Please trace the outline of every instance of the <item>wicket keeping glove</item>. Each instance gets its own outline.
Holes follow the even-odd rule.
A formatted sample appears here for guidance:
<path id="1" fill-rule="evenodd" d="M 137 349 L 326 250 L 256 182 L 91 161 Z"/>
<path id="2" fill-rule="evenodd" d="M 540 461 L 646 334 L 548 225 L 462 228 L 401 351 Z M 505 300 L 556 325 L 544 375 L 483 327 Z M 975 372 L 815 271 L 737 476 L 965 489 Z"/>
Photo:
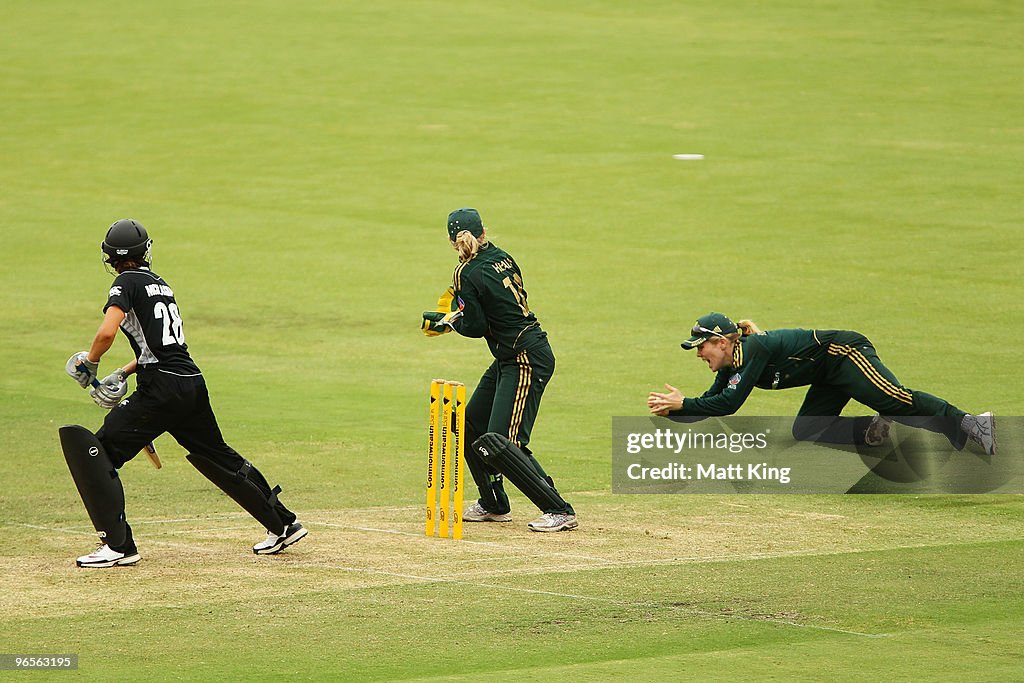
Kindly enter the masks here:
<path id="1" fill-rule="evenodd" d="M 99 386 L 94 387 L 90 390 L 90 394 L 96 404 L 105 409 L 111 409 L 117 406 L 126 394 L 128 389 L 126 375 L 122 369 L 119 369 L 101 380 Z"/>
<path id="2" fill-rule="evenodd" d="M 73 354 L 66 364 L 66 370 L 67 374 L 78 382 L 83 389 L 88 388 L 93 380 L 96 376 L 99 364 L 89 361 L 87 352 L 83 351 Z"/>
<path id="3" fill-rule="evenodd" d="M 427 311 L 423 312 L 423 320 L 421 328 L 425 335 L 430 337 L 437 336 L 452 331 L 454 322 L 461 318 L 463 314 L 461 310 L 457 310 L 446 314 L 438 311 Z"/>
<path id="4" fill-rule="evenodd" d="M 428 336 L 437 336 L 449 332 L 453 329 L 453 323 L 464 315 L 462 311 L 464 304 L 461 298 L 456 296 L 453 287 L 449 286 L 438 299 L 437 306 L 434 311 L 423 312 L 423 322 L 420 329 Z"/>
<path id="5" fill-rule="evenodd" d="M 434 310 L 444 313 L 453 312 L 464 309 L 464 303 L 461 298 L 456 296 L 453 287 L 449 285 L 438 299 L 437 304 Z"/>

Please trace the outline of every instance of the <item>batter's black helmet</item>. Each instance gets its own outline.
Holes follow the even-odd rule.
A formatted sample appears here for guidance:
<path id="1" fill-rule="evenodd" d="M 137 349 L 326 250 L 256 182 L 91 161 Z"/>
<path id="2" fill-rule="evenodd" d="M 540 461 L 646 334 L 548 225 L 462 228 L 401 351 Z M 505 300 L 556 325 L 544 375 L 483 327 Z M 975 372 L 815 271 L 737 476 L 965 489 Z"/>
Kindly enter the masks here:
<path id="1" fill-rule="evenodd" d="M 107 263 L 112 263 L 129 260 L 142 262 L 148 265 L 150 261 L 150 252 L 152 241 L 143 225 L 133 219 L 121 219 L 111 225 L 101 246 L 106 258 Z"/>

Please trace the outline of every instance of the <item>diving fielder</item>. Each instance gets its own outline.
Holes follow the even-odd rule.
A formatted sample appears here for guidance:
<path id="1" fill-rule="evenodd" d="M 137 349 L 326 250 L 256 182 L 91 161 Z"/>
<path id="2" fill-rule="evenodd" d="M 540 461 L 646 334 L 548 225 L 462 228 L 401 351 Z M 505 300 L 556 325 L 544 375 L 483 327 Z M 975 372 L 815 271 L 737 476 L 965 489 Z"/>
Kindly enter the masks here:
<path id="1" fill-rule="evenodd" d="M 118 470 L 156 437 L 166 432 L 188 451 L 187 460 L 267 529 L 267 538 L 252 547 L 255 554 L 275 554 L 304 537 L 308 532 L 278 498 L 281 487 L 271 488 L 260 471 L 225 443 L 210 404 L 205 379 L 188 353 L 182 316 L 171 287 L 150 269 L 151 240 L 142 224 L 125 218 L 110 226 L 102 245 L 108 270 L 117 273 L 104 308 L 104 318 L 89 350 L 72 355 L 65 371 L 90 393 L 97 404 L 110 410 L 96 435 L 78 425 L 62 426 L 59 431 L 62 448 L 74 481 L 103 544 L 94 552 L 76 559 L 79 567 L 103 568 L 135 564 L 141 559 L 125 515 L 125 500 Z M 137 358 L 96 383 L 98 364 L 113 342 L 118 328 L 125 334 Z M 137 390 L 126 399 L 128 375 L 136 374 Z"/>
<path id="2" fill-rule="evenodd" d="M 962 450 L 970 439 L 990 455 L 996 454 L 995 419 L 991 412 L 972 415 L 931 394 L 905 387 L 881 361 L 871 340 L 852 330 L 780 329 L 763 332 L 749 319 L 735 323 L 722 313 L 712 312 L 697 319 L 682 347 L 697 350 L 697 355 L 717 375 L 711 387 L 698 397 L 687 397 L 667 383 L 668 393 L 650 392 L 647 404 L 652 414 L 689 417 L 730 415 L 736 412 L 755 387 L 772 390 L 809 386 L 793 427 L 793 438 L 824 443 L 882 445 L 888 440 L 892 420 L 945 435 L 955 450 Z M 839 416 L 851 399 L 878 411 L 877 416 L 849 418 Z"/>

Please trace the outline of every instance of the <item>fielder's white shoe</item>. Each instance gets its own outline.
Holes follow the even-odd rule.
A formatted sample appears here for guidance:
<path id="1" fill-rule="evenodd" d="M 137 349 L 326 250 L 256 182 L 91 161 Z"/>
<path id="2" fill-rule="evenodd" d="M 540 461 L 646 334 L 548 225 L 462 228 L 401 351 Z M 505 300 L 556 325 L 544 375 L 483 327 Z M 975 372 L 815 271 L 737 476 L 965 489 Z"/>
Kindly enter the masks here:
<path id="1" fill-rule="evenodd" d="M 478 503 L 480 502 L 474 502 L 465 509 L 463 513 L 463 521 L 470 522 L 512 522 L 512 517 L 511 513 L 498 514 L 489 512 Z"/>
<path id="2" fill-rule="evenodd" d="M 864 438 L 865 444 L 869 446 L 875 447 L 883 445 L 889 438 L 890 430 L 893 420 L 876 413 L 866 431 Z"/>
<path id="3" fill-rule="evenodd" d="M 540 517 L 528 523 L 528 528 L 533 531 L 542 532 L 555 532 L 572 530 L 577 528 L 578 524 L 575 514 L 549 513 L 545 513 Z"/>
<path id="4" fill-rule="evenodd" d="M 297 520 L 287 526 L 280 536 L 268 531 L 267 538 L 263 541 L 254 545 L 252 549 L 255 554 L 275 554 L 280 552 L 289 546 L 297 542 L 307 535 L 308 531 Z"/>
<path id="5" fill-rule="evenodd" d="M 141 557 L 137 551 L 130 553 L 122 553 L 111 549 L 108 545 L 104 544 L 96 549 L 93 553 L 86 555 L 77 558 L 76 563 L 78 567 L 89 568 L 107 568 L 117 566 L 122 566 L 133 565 L 140 561 Z"/>
<path id="6" fill-rule="evenodd" d="M 987 455 L 994 455 L 997 449 L 997 445 L 995 435 L 995 415 L 991 412 L 986 412 L 978 415 L 965 417 L 966 427 L 966 431 L 970 439 L 981 446 Z M 974 418 L 969 421 L 968 418 Z"/>

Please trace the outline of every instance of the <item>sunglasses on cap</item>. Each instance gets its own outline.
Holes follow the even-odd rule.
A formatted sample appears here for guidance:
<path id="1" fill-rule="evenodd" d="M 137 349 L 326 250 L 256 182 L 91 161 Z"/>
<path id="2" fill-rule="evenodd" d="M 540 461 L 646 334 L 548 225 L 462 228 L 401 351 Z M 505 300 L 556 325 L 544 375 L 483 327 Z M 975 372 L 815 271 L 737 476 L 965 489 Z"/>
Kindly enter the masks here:
<path id="1" fill-rule="evenodd" d="M 708 334 L 713 335 L 724 338 L 728 338 L 724 334 L 720 333 L 697 324 L 691 330 L 691 336 L 697 337 L 702 336 Z"/>

